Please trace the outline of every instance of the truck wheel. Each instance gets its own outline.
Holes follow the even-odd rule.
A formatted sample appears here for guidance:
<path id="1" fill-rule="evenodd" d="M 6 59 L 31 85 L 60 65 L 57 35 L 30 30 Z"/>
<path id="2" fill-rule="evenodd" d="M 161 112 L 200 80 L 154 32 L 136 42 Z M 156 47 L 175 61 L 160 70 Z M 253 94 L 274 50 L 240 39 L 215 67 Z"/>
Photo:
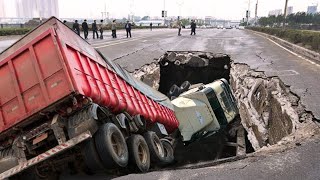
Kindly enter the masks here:
<path id="1" fill-rule="evenodd" d="M 168 94 L 169 94 L 170 98 L 172 96 L 178 97 L 180 93 L 180 88 L 176 85 L 175 84 L 172 86 L 171 87 Z"/>
<path id="2" fill-rule="evenodd" d="M 17 165 L 18 165 L 18 160 L 15 156 L 14 150 L 12 148 L 8 148 L 6 149 L 5 149 L 1 151 L 0 152 L 0 173 L 4 172 L 9 169 Z"/>
<path id="3" fill-rule="evenodd" d="M 102 164 L 107 168 L 114 168 L 118 166 L 123 167 L 127 166 L 129 157 L 128 150 L 125 140 L 121 132 L 117 126 L 115 124 L 111 123 L 107 123 L 100 127 L 95 137 L 95 142 L 97 150 L 98 153 L 102 161 Z"/>
<path id="4" fill-rule="evenodd" d="M 189 81 L 184 81 L 181 85 L 180 87 L 181 91 L 181 93 L 189 90 L 189 89 L 191 85 Z"/>
<path id="5" fill-rule="evenodd" d="M 84 148 L 83 148 L 82 152 L 84 159 L 85 163 L 90 170 L 90 172 L 94 172 L 98 170 L 103 170 L 104 168 L 104 167 L 100 158 L 97 151 L 94 141 L 94 139 L 90 139 L 89 141 L 85 142 Z"/>
<path id="6" fill-rule="evenodd" d="M 130 162 L 136 166 L 140 172 L 146 172 L 149 170 L 150 164 L 150 155 L 149 151 L 148 146 L 143 136 L 139 135 L 132 135 L 132 136 L 128 138 L 127 143 L 128 141 L 128 145 L 130 157 Z"/>
<path id="7" fill-rule="evenodd" d="M 161 142 L 163 146 L 164 150 L 164 157 L 162 161 L 162 165 L 168 165 L 174 162 L 174 151 L 172 146 L 171 143 L 170 144 L 167 140 L 163 140 L 162 138 Z"/>
<path id="8" fill-rule="evenodd" d="M 151 158 L 151 162 L 155 162 L 156 163 L 161 162 L 164 158 L 164 149 L 162 144 L 159 138 L 156 134 L 155 132 L 149 131 L 145 133 L 143 135 L 147 144 L 149 148 Z"/>

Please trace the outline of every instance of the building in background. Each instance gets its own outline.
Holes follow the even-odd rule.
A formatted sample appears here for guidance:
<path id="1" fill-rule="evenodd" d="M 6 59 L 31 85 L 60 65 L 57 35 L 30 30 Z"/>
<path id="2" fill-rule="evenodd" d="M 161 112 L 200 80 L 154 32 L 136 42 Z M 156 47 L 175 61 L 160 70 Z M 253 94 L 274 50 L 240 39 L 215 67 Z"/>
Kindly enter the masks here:
<path id="1" fill-rule="evenodd" d="M 6 17 L 5 11 L 5 7 L 4 0 L 0 0 L 0 18 Z"/>
<path id="2" fill-rule="evenodd" d="M 317 13 L 317 6 L 319 5 L 315 5 L 311 6 L 308 6 L 307 11 L 308 14 L 313 14 Z"/>
<path id="3" fill-rule="evenodd" d="M 16 0 L 16 5 L 17 17 L 20 18 L 48 18 L 52 16 L 54 16 L 59 17 L 58 0 Z"/>
<path id="4" fill-rule="evenodd" d="M 287 6 L 287 15 L 293 14 L 293 6 L 289 6 L 288 8 Z"/>
<path id="5" fill-rule="evenodd" d="M 278 16 L 282 14 L 282 9 L 277 9 L 275 10 L 269 11 L 268 17 L 269 16 Z"/>
<path id="6" fill-rule="evenodd" d="M 206 16 L 205 19 L 205 24 L 208 25 L 212 25 L 214 18 L 211 16 Z"/>

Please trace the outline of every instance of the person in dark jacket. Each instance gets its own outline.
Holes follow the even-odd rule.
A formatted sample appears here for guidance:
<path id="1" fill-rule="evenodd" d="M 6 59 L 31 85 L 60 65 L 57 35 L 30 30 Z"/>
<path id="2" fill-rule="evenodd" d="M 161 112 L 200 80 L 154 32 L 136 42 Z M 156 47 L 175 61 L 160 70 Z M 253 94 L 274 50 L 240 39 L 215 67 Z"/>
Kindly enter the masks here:
<path id="1" fill-rule="evenodd" d="M 88 31 L 89 27 L 88 29 L 88 23 L 87 25 L 86 18 L 82 24 L 82 29 L 84 32 L 84 38 L 87 39 L 88 35 Z"/>
<path id="2" fill-rule="evenodd" d="M 195 32 L 196 28 L 196 24 L 193 19 L 192 21 L 191 19 L 191 34 L 190 35 L 194 34 L 195 36 L 196 34 Z"/>
<path id="3" fill-rule="evenodd" d="M 152 27 L 153 25 L 151 21 L 150 25 L 150 29 L 152 32 Z"/>
<path id="4" fill-rule="evenodd" d="M 125 25 L 126 32 L 127 34 L 127 39 L 129 34 L 131 39 L 131 26 L 132 26 L 130 22 L 128 20 L 126 24 Z"/>
<path id="5" fill-rule="evenodd" d="M 94 40 L 95 38 L 95 33 L 98 39 L 99 37 L 97 30 L 98 30 L 97 27 L 96 21 L 95 19 L 92 25 L 93 37 Z"/>
<path id="6" fill-rule="evenodd" d="M 80 26 L 79 28 L 78 20 L 75 20 L 74 24 L 73 25 L 73 29 L 80 37 Z"/>
<path id="7" fill-rule="evenodd" d="M 100 39 L 103 39 L 103 31 L 104 25 L 103 20 L 100 20 L 99 28 L 100 34 Z"/>

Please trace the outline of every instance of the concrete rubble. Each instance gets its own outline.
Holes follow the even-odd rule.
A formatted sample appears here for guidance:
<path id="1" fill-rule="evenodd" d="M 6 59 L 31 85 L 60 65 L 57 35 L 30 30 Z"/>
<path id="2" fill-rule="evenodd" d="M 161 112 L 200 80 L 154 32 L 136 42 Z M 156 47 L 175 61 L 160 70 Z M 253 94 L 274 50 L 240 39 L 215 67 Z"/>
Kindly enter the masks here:
<path id="1" fill-rule="evenodd" d="M 276 144 L 282 144 L 287 141 L 295 139 L 295 132 L 301 137 L 305 134 L 313 134 L 302 131 L 305 126 L 309 126 L 313 119 L 312 113 L 306 111 L 300 101 L 300 98 L 291 92 L 289 87 L 286 87 L 278 77 L 268 77 L 262 72 L 257 72 L 251 69 L 245 64 L 237 64 L 232 62 L 229 56 L 222 54 L 217 54 L 202 52 L 181 52 L 168 52 L 159 58 L 158 62 L 146 65 L 133 73 L 139 79 L 165 94 L 173 84 L 180 85 L 183 81 L 188 80 L 191 84 L 202 83 L 208 83 L 220 78 L 225 78 L 229 80 L 237 100 L 238 100 L 241 122 L 247 133 L 247 136 L 254 150 L 258 150 L 264 147 Z"/>

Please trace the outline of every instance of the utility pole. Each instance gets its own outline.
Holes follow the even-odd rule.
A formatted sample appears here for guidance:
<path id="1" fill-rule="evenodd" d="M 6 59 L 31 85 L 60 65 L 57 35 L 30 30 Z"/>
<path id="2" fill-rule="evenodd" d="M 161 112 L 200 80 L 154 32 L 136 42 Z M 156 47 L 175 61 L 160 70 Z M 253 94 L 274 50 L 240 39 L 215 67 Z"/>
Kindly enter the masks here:
<path id="1" fill-rule="evenodd" d="M 285 28 L 286 19 L 287 11 L 288 0 L 286 0 L 285 3 L 284 15 L 282 16 L 284 16 L 283 21 L 283 28 Z"/>
<path id="2" fill-rule="evenodd" d="M 257 0 L 255 10 L 255 24 L 257 24 L 257 18 L 258 4 L 258 0 Z"/>
<path id="3" fill-rule="evenodd" d="M 249 24 L 250 10 L 250 2 L 251 4 L 250 0 L 248 0 L 248 9 L 246 13 L 247 27 Z"/>

